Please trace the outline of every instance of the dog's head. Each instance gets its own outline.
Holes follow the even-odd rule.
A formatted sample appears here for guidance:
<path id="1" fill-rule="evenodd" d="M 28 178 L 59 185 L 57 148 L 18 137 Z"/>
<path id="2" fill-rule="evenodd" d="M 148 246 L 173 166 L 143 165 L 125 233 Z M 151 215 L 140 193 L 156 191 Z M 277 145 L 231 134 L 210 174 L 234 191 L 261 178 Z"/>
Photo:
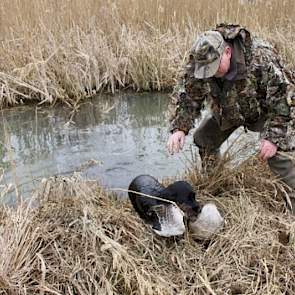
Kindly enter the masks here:
<path id="1" fill-rule="evenodd" d="M 190 220 L 195 220 L 201 211 L 201 207 L 200 205 L 196 200 L 196 195 L 192 187 L 188 182 L 184 181 L 176 181 L 168 186 L 165 191 L 164 197 L 170 200 L 175 202 L 186 215 Z"/>

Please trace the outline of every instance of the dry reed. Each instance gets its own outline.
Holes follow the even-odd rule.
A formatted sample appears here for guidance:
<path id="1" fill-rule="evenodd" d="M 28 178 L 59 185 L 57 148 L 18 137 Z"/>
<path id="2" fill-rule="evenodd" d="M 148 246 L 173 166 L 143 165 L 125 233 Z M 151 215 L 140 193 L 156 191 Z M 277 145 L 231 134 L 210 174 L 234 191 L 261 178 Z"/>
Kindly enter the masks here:
<path id="1" fill-rule="evenodd" d="M 210 2 L 189 0 L 182 1 L 170 0 L 147 1 L 139 0 L 120 0 L 116 1 L 88 0 L 83 1 L 77 0 L 68 1 L 48 0 L 31 1 L 27 0 L 1 0 L 0 8 L 0 106 L 14 105 L 34 100 L 52 104 L 58 101 L 74 106 L 82 99 L 102 91 L 114 92 L 119 89 L 144 90 L 166 90 L 172 87 L 188 50 L 198 32 L 212 27 L 217 23 L 225 21 L 243 24 L 258 35 L 275 42 L 281 50 L 289 65 L 294 65 L 294 25 L 295 5 L 293 0 L 242 1 L 214 0 Z"/>
<path id="2" fill-rule="evenodd" d="M 212 176 L 202 176 L 194 169 L 186 176 L 198 191 L 198 199 L 203 203 L 209 201 L 215 202 L 225 216 L 226 224 L 222 232 L 210 241 L 202 242 L 194 240 L 188 231 L 183 237 L 173 238 L 163 238 L 155 236 L 142 222 L 127 201 L 118 201 L 96 184 L 82 180 L 79 176 L 51 178 L 43 182 L 33 197 L 33 203 L 25 204 L 14 209 L 1 206 L 0 215 L 0 294 L 160 294 L 280 294 L 295 294 L 294 218 L 285 212 L 283 198 L 286 189 L 256 157 L 252 157 L 234 169 L 221 165 L 216 167 Z"/>

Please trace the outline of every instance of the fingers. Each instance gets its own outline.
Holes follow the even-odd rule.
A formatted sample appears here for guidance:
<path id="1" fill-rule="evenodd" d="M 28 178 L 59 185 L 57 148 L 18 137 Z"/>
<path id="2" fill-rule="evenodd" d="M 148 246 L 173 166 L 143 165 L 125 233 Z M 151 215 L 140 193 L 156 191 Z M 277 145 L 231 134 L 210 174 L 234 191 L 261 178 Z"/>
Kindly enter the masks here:
<path id="1" fill-rule="evenodd" d="M 275 157 L 276 152 L 272 149 L 266 149 L 265 153 L 264 154 L 262 159 L 265 161 L 273 157 L 274 155 Z"/>
<path id="2" fill-rule="evenodd" d="M 179 151 L 179 141 L 176 139 L 178 138 L 172 137 L 171 136 L 168 142 L 168 150 L 171 155 L 175 154 L 173 153 L 178 153 Z"/>
<path id="3" fill-rule="evenodd" d="M 272 151 L 266 148 L 265 149 L 261 151 L 259 157 L 264 161 L 265 161 L 273 156 L 272 153 Z"/>
<path id="4" fill-rule="evenodd" d="M 169 153 L 172 154 L 173 154 L 173 144 L 172 137 L 170 137 L 167 143 L 167 148 Z"/>
<path id="5" fill-rule="evenodd" d="M 186 137 L 182 136 L 180 138 L 180 149 L 183 149 L 185 140 L 185 138 Z"/>
<path id="6" fill-rule="evenodd" d="M 174 148 L 173 139 L 170 137 L 168 141 L 167 146 L 168 151 L 172 156 Z"/>
<path id="7" fill-rule="evenodd" d="M 168 151 L 171 155 L 175 153 L 177 153 L 183 148 L 184 144 L 184 140 L 185 136 L 183 132 L 177 132 L 173 134 L 172 134 L 169 139 L 167 143 L 167 147 Z"/>
<path id="8" fill-rule="evenodd" d="M 265 151 L 266 153 L 265 146 L 265 142 L 266 141 L 262 140 L 260 145 L 260 149 L 259 158 L 262 160 L 264 160 L 265 156 Z"/>
<path id="9" fill-rule="evenodd" d="M 179 143 L 179 141 L 174 141 L 173 144 L 173 151 L 176 153 L 178 153 L 180 148 Z"/>
<path id="10" fill-rule="evenodd" d="M 277 146 L 271 142 L 267 140 L 262 140 L 261 143 L 260 149 L 260 153 L 259 155 L 260 159 L 264 160 L 265 161 L 271 158 L 276 155 L 277 150 Z"/>

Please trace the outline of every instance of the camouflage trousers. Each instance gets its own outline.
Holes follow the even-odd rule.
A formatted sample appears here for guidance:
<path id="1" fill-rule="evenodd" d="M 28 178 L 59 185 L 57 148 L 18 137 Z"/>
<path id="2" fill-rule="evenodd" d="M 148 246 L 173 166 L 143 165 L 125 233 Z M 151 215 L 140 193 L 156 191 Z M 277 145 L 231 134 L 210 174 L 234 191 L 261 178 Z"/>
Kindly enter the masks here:
<path id="1" fill-rule="evenodd" d="M 200 157 L 201 155 L 202 162 L 207 160 L 211 161 L 218 158 L 219 153 L 219 149 L 222 144 L 239 126 L 236 126 L 224 131 L 220 129 L 218 122 L 212 117 L 207 117 L 202 121 L 200 125 L 197 129 L 194 134 L 194 142 L 199 149 Z M 295 215 L 295 163 L 292 157 L 288 157 L 288 153 L 284 154 L 278 154 L 268 160 L 268 164 L 270 168 L 273 173 L 281 178 L 294 192 L 289 195 L 292 205 L 292 211 Z M 264 121 L 261 120 L 247 128 L 252 131 L 257 132 L 261 131 L 263 126 Z M 290 153 L 290 155 L 295 156 L 295 152 Z"/>

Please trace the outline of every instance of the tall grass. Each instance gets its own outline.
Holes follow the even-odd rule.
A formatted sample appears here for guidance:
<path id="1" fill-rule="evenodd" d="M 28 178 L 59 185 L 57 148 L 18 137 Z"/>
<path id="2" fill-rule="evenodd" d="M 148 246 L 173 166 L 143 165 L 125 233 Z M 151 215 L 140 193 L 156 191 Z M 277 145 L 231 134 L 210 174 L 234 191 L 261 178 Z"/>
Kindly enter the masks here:
<path id="1" fill-rule="evenodd" d="M 69 1 L 47 0 L 32 1 L 26 0 L 1 0 L 0 8 L 0 106 L 6 106 L 36 100 L 42 103 L 53 103 L 61 101 L 73 106 L 82 99 L 101 91 L 114 92 L 118 89 L 147 90 L 169 90 L 173 85 L 186 53 L 198 32 L 212 27 L 217 23 L 225 21 L 243 24 L 258 35 L 276 42 L 289 65 L 293 65 L 295 59 L 293 30 L 294 32 L 295 5 L 292 0 L 277 1 L 275 0 L 259 1 L 250 4 L 227 0 L 212 0 L 209 6 L 206 0 L 187 0 L 183 1 L 171 0 L 120 0 L 116 1 L 104 0 L 73 0 Z"/>

